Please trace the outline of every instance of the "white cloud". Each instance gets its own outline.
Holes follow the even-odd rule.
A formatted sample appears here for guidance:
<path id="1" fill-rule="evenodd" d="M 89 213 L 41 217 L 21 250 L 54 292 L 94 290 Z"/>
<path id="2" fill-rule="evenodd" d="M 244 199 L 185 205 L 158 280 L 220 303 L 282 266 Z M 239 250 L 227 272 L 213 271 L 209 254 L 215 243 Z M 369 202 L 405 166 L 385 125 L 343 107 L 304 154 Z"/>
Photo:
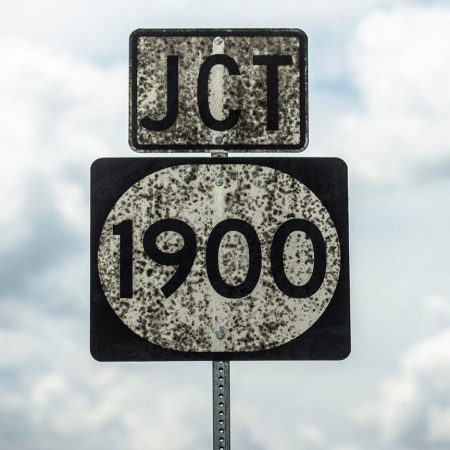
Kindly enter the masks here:
<path id="1" fill-rule="evenodd" d="M 282 27 L 286 26 L 297 27 L 310 26 L 319 22 L 335 20 L 335 28 L 348 26 L 348 21 L 374 7 L 388 5 L 393 0 L 343 0 L 339 2 L 330 2 L 326 0 L 319 0 L 312 2 L 305 0 L 280 0 L 274 9 L 271 0 L 249 0 L 244 3 L 238 0 L 230 0 L 225 4 L 218 0 L 155 0 L 151 2 L 143 0 L 136 0 L 131 4 L 125 0 L 117 0 L 106 5 L 102 0 L 81 0 L 76 2 L 44 0 L 38 3 L 26 1 L 27 7 L 23 8 L 12 0 L 4 0 L 4 13 L 0 18 L 0 22 L 3 32 L 32 40 L 36 39 L 50 47 L 74 51 L 82 50 L 84 54 L 95 54 L 99 59 L 114 52 L 113 47 L 126 48 L 126 37 L 134 28 L 211 27 L 221 26 L 230 27 L 258 27 L 265 26 Z M 22 27 L 16 26 L 20 18 Z M 45 15 L 41 14 L 42 9 L 46 11 Z M 344 22 L 335 19 L 343 18 Z"/>
<path id="2" fill-rule="evenodd" d="M 350 45 L 351 76 L 355 79 L 362 101 L 360 109 L 346 114 L 338 121 L 338 134 L 332 137 L 350 164 L 351 171 L 359 177 L 375 183 L 402 183 L 425 179 L 438 175 L 448 176 L 450 172 L 450 135 L 447 130 L 450 119 L 450 90 L 447 83 L 450 78 L 450 61 L 447 57 L 450 52 L 450 8 L 400 7 L 392 10 L 370 14 L 359 26 Z"/>
<path id="3" fill-rule="evenodd" d="M 209 443 L 211 427 L 209 421 L 210 404 L 209 387 L 210 376 L 202 367 L 198 367 L 195 376 L 191 373 L 192 367 L 184 373 L 191 381 L 184 382 L 178 378 L 165 378 L 170 369 L 160 366 L 144 367 L 126 365 L 100 364 L 93 361 L 89 354 L 86 336 L 88 317 L 84 318 L 85 326 L 80 329 L 79 318 L 61 314 L 50 315 L 40 311 L 39 305 L 29 305 L 22 311 L 11 303 L 2 309 L 2 325 L 0 329 L 0 341 L 3 345 L 0 369 L 3 375 L 0 390 L 0 417 L 20 417 L 20 434 L 11 434 L 5 426 L 0 427 L 0 440 L 5 448 L 12 448 L 31 449 L 74 449 L 78 448 L 103 449 L 196 449 L 205 447 L 205 443 Z"/>
<path id="4" fill-rule="evenodd" d="M 232 447 L 241 450 L 296 450 L 300 449 L 315 450 L 360 450 L 359 444 L 354 443 L 342 442 L 335 436 L 330 436 L 327 430 L 330 426 L 326 421 L 315 424 L 308 421 L 306 417 L 300 417 L 292 423 L 283 419 L 278 410 L 279 406 L 275 405 L 271 408 L 258 408 L 254 402 L 240 401 L 232 404 Z M 288 409 L 291 414 L 295 414 L 295 407 L 289 407 L 283 410 L 286 414 Z"/>
<path id="5" fill-rule="evenodd" d="M 443 295 L 439 294 L 431 295 L 424 300 L 425 305 L 431 314 L 432 318 L 439 323 L 443 324 L 450 325 L 450 302 L 448 298 Z"/>
<path id="6" fill-rule="evenodd" d="M 0 167 L 0 191 L 2 206 L 0 217 L 0 259 L 3 274 L 0 312 L 0 341 L 2 345 L 0 399 L 0 441 L 10 449 L 144 449 L 193 449 L 210 447 L 211 431 L 209 365 L 101 365 L 92 361 L 88 353 L 88 285 L 87 281 L 88 209 L 88 176 L 90 162 L 100 156 L 133 156 L 127 145 L 127 87 L 126 40 L 130 31 L 137 26 L 191 25 L 200 27 L 210 23 L 212 5 L 200 10 L 197 2 L 184 2 L 175 16 L 170 9 L 174 3 L 153 15 L 154 4 L 110 4 L 107 12 L 99 1 L 91 9 L 87 2 L 55 2 L 27 4 L 21 33 L 53 47 L 13 38 L 0 40 L 0 54 L 6 66 L 0 73 L 2 163 Z M 361 176 L 376 181 L 392 181 L 392 174 L 385 170 L 386 159 L 396 172 L 409 157 L 413 130 L 422 138 L 422 131 L 430 126 L 437 144 L 432 157 L 442 162 L 447 138 L 442 138 L 443 120 L 447 120 L 446 98 L 424 84 L 424 79 L 434 80 L 434 85 L 444 82 L 448 72 L 447 62 L 425 54 L 421 57 L 431 71 L 418 67 L 408 88 L 407 55 L 420 43 L 417 34 L 411 35 L 412 45 L 405 37 L 384 35 L 383 28 L 396 30 L 396 24 L 411 32 L 423 29 L 421 38 L 445 55 L 447 40 L 434 37 L 447 23 L 447 10 L 404 9 L 373 15 L 361 25 L 351 54 L 366 110 L 346 117 L 340 131 L 355 151 L 348 155 Z M 288 373 L 266 366 L 258 381 L 264 390 L 266 381 L 280 384 L 277 400 L 284 397 L 287 408 L 260 399 L 247 408 L 246 397 L 233 399 L 234 437 L 237 449 L 356 449 L 355 445 L 342 443 L 334 435 L 332 414 L 323 407 L 323 423 L 300 414 L 299 403 L 308 411 L 327 404 L 332 387 L 318 394 L 318 398 L 302 397 L 315 376 L 303 366 Z M 440 348 L 449 342 L 443 335 L 418 355 L 404 360 L 401 374 L 386 385 L 381 401 L 366 409 L 367 423 L 375 423 L 379 433 L 392 442 L 401 442 L 407 430 L 418 416 L 404 411 L 403 401 L 426 406 L 426 426 L 415 442 L 448 443 L 448 403 L 439 403 L 433 395 L 437 392 L 449 398 L 446 362 L 440 362 Z M 323 21 L 327 29 L 349 24 L 335 19 L 355 9 L 362 13 L 362 2 L 348 1 L 338 4 L 285 2 L 274 11 L 272 3 L 229 3 L 226 12 L 216 17 L 217 24 L 299 26 Z M 73 54 L 110 55 L 116 46 L 122 48 L 120 66 L 100 68 L 56 49 L 70 48 Z M 416 147 L 405 172 L 405 180 L 417 176 L 416 167 L 430 162 Z M 343 391 L 338 394 L 332 409 L 346 408 L 351 402 L 353 387 L 340 382 Z M 398 53 L 406 55 L 401 64 L 383 59 L 395 43 Z M 387 148 L 375 155 L 373 141 L 380 129 Z M 400 424 L 400 434 L 382 420 L 383 411 Z M 427 365 L 443 371 L 443 385 L 437 385 L 437 376 L 424 370 Z M 18 20 L 8 20 L 3 13 L 3 29 L 14 33 Z M 392 111 L 395 122 L 385 128 L 383 117 Z M 444 299 L 432 301 L 438 312 L 446 308 Z M 242 390 L 255 380 L 233 380 Z M 384 83 L 371 75 L 373 69 L 380 70 Z M 423 111 L 410 109 L 410 94 L 413 100 Z M 388 65 L 395 67 L 394 90 Z M 286 424 L 298 420 L 298 425 L 288 430 Z M 13 1 L 13 8 L 23 10 L 23 5 Z M 407 148 L 392 148 L 393 141 Z M 407 87 L 407 95 L 395 95 Z M 297 374 L 304 376 L 299 388 Z M 343 434 L 351 441 L 351 430 Z M 375 7 L 377 3 L 368 0 L 367 5 Z M 153 21 L 143 25 L 142 17 Z M 320 57 L 311 53 L 312 62 Z M 352 145 L 357 138 L 362 145 Z M 316 34 L 325 33 L 324 26 Z"/>
<path id="7" fill-rule="evenodd" d="M 307 448 L 317 448 L 322 449 L 327 445 L 327 441 L 322 431 L 318 428 L 312 425 L 308 424 L 303 425 L 299 426 L 297 431 L 301 438 L 302 443 L 301 445 Z"/>
<path id="8" fill-rule="evenodd" d="M 384 445 L 411 448 L 444 449 L 450 446 L 449 420 L 450 414 L 450 330 L 446 329 L 437 334 L 420 342 L 404 355 L 401 361 L 400 373 L 384 381 L 381 386 L 381 391 L 378 400 L 366 405 L 355 412 L 355 419 L 367 427 L 375 429 L 380 440 Z"/>
<path id="9" fill-rule="evenodd" d="M 0 147 L 2 151 L 2 163 L 0 167 L 0 201 L 2 208 L 0 219 L 0 250 L 6 251 L 19 248 L 34 234 L 33 223 L 37 215 L 45 215 L 47 210 L 48 221 L 58 221 L 71 229 L 73 233 L 86 233 L 88 224 L 88 189 L 89 165 L 96 157 L 117 154 L 121 148 L 127 149 L 126 125 L 127 107 L 127 70 L 125 65 L 107 69 L 99 69 L 91 65 L 27 42 L 4 38 L 0 40 L 0 57 L 8 63 L 0 73 L 1 122 Z"/>
<path id="10" fill-rule="evenodd" d="M 21 38 L 100 63 L 126 60 L 128 51 L 128 36 L 135 28 L 153 28 L 276 27 L 292 27 L 304 29 L 310 37 L 312 71 L 321 84 L 342 76 L 345 71 L 340 53 L 345 39 L 363 15 L 378 8 L 405 3 L 412 0 L 341 0 L 337 3 L 326 0 L 278 0 L 276 9 L 272 0 L 229 0 L 225 3 L 218 0 L 136 0 L 131 3 L 125 0 L 115 0 L 106 4 L 101 0 L 80 0 L 76 2 L 47 0 L 36 2 L 17 3 L 13 0 L 4 0 L 0 24 L 2 33 Z"/>

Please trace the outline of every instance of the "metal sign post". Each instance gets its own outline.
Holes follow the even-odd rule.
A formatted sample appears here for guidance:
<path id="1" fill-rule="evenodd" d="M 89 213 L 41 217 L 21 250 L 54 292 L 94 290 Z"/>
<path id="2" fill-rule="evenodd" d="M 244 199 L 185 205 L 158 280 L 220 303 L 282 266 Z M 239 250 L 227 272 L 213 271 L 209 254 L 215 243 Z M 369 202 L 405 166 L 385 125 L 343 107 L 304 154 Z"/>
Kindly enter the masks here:
<path id="1" fill-rule="evenodd" d="M 230 361 L 212 361 L 212 368 L 213 394 L 213 450 L 230 450 L 231 447 L 230 442 Z"/>
<path id="2" fill-rule="evenodd" d="M 230 360 L 338 360 L 348 357 L 350 344 L 347 166 L 337 158 L 261 157 L 226 157 L 228 152 L 280 152 L 305 150 L 308 142 L 307 91 L 307 38 L 301 30 L 277 29 L 251 30 L 218 29 L 214 30 L 138 30 L 130 36 L 130 144 L 137 152 L 210 152 L 212 157 L 104 158 L 91 165 L 91 309 L 90 350 L 97 361 L 212 361 L 213 405 L 213 450 L 230 450 Z"/>
<path id="3" fill-rule="evenodd" d="M 213 417 L 213 450 L 230 450 L 231 446 L 231 424 L 230 381 L 230 361 L 226 360 L 212 361 L 212 395 Z M 219 101 L 215 102 L 218 115 L 223 116 L 223 81 L 219 80 L 217 83 L 221 87 L 216 90 Z M 222 158 L 227 158 L 228 154 L 222 150 L 212 150 L 211 155 Z M 214 44 L 219 46 L 223 45 L 223 39 L 217 36 L 214 40 Z M 218 337 L 224 338 L 224 330 L 218 330 Z"/>

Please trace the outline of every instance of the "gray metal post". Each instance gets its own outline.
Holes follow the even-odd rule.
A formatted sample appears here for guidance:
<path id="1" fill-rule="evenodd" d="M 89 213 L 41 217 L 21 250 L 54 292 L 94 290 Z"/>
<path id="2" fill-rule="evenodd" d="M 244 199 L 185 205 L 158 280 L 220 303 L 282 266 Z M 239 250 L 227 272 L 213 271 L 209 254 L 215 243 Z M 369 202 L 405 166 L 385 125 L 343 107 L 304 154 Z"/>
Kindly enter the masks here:
<path id="1" fill-rule="evenodd" d="M 212 366 L 213 394 L 213 450 L 230 450 L 230 361 L 213 361 Z"/>
<path id="2" fill-rule="evenodd" d="M 230 365 L 229 361 L 212 361 L 212 368 L 213 394 L 213 450 L 230 450 Z M 211 112 L 216 117 L 224 119 L 224 70 L 211 75 L 210 85 L 212 92 L 210 95 L 211 103 Z M 224 53 L 224 47 L 225 43 L 223 37 L 217 36 L 213 42 L 213 53 L 218 54 Z M 223 142 L 223 133 L 215 131 L 211 134 L 212 143 L 221 145 Z M 226 158 L 228 155 L 225 150 L 211 150 L 211 156 Z M 217 186 L 223 184 L 223 178 L 219 177 L 216 181 Z"/>

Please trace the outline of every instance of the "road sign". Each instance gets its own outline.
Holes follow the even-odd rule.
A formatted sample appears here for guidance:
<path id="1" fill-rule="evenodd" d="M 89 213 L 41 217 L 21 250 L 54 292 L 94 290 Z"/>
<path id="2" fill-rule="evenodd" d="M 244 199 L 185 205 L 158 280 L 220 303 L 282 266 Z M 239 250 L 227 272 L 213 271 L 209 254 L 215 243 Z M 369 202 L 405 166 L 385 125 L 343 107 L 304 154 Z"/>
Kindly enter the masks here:
<path id="1" fill-rule="evenodd" d="M 105 361 L 247 359 L 343 359 L 350 351 L 347 194 L 347 172 L 345 164 L 337 158 L 118 158 L 97 160 L 91 168 L 91 352 L 96 359 Z"/>
<path id="2" fill-rule="evenodd" d="M 129 139 L 132 149 L 141 152 L 181 151 L 208 152 L 212 149 L 225 149 L 231 151 L 302 151 L 308 144 L 307 55 L 307 37 L 300 29 L 197 29 L 192 30 L 136 30 L 130 37 L 130 110 Z"/>

